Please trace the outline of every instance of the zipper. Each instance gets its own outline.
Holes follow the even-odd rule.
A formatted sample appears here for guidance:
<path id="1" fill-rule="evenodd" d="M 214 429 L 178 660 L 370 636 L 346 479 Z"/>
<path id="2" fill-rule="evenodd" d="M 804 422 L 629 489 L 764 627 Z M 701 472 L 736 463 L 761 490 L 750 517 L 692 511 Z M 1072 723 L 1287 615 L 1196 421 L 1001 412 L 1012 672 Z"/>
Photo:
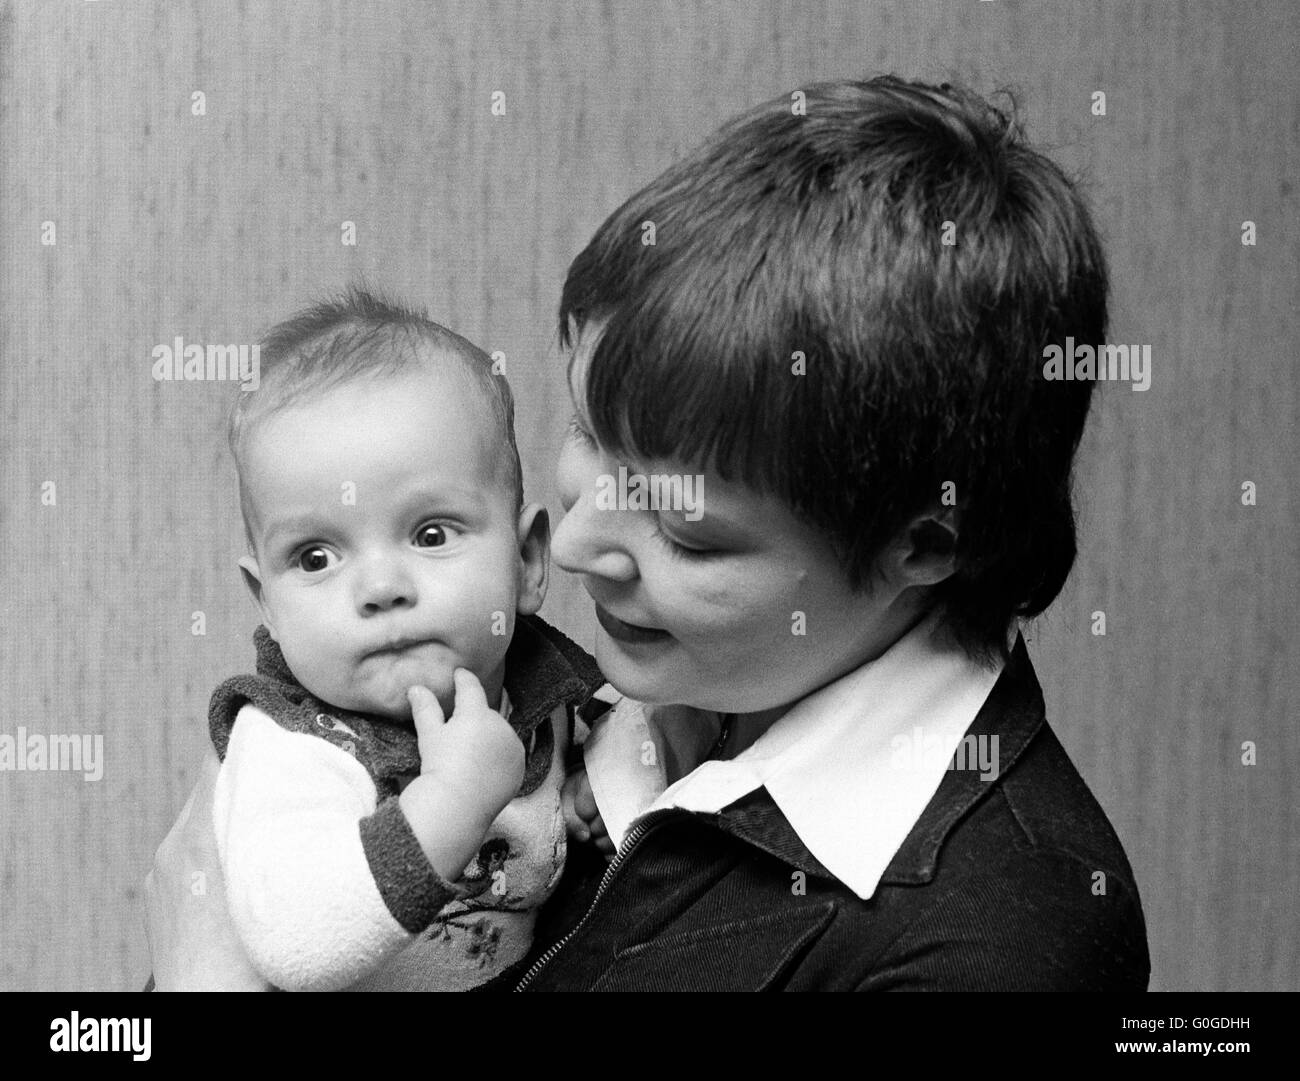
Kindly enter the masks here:
<path id="1" fill-rule="evenodd" d="M 682 812 L 674 808 L 665 808 L 647 815 L 633 827 L 626 837 L 604 874 L 589 907 L 584 915 L 572 929 L 544 953 L 523 976 L 515 988 L 515 992 L 523 992 L 537 975 L 589 921 L 602 896 L 606 892 L 620 868 L 647 833 L 667 817 L 681 817 Z"/>

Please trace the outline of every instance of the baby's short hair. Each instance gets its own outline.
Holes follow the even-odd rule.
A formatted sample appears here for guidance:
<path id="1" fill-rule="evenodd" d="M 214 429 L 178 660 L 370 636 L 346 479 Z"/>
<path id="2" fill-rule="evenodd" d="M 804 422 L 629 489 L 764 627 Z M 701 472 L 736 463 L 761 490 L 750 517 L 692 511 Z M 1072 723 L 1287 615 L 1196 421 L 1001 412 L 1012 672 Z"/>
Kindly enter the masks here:
<path id="1" fill-rule="evenodd" d="M 522 505 L 523 481 L 515 434 L 513 396 L 504 374 L 496 374 L 491 358 L 471 342 L 427 317 L 423 312 L 354 283 L 338 296 L 311 306 L 272 327 L 260 340 L 260 381 L 257 391 L 240 392 L 229 415 L 228 440 L 240 477 L 240 495 L 249 547 L 253 548 L 243 476 L 243 451 L 249 435 L 260 419 L 302 399 L 362 376 L 398 373 L 422 361 L 422 347 L 435 349 L 458 362 L 488 403 L 497 426 L 505 466 L 516 504 Z"/>
<path id="2" fill-rule="evenodd" d="M 1070 469 L 1091 402 L 1092 381 L 1048 381 L 1042 375 L 1043 349 L 1070 336 L 1101 344 L 1107 327 L 1107 271 L 1101 243 L 1083 199 L 1058 167 L 1027 144 L 1017 120 L 969 91 L 885 78 L 818 84 L 760 106 L 730 123 L 613 212 L 569 269 L 558 316 L 563 344 L 587 323 L 605 325 L 588 368 L 585 403 L 597 438 L 612 449 L 647 459 L 667 458 L 708 467 L 778 498 L 833 542 L 854 588 L 864 588 L 885 545 L 954 484 L 959 521 L 955 574 L 937 589 L 951 632 L 974 657 L 1004 654 L 1009 621 L 1043 611 L 1063 586 L 1076 552 Z"/>

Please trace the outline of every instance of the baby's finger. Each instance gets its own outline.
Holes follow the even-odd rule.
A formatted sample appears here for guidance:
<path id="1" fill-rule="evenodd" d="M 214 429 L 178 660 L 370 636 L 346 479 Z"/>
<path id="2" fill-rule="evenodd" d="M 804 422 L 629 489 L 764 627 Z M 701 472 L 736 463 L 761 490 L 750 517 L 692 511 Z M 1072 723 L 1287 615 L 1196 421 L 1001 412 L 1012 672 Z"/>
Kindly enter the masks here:
<path id="1" fill-rule="evenodd" d="M 610 856 L 616 855 L 616 847 L 612 839 L 607 836 L 603 836 L 594 840 L 595 847 L 603 854 Z"/>
<path id="2" fill-rule="evenodd" d="M 408 699 L 410 703 L 417 736 L 417 747 L 422 763 L 428 762 L 432 763 L 435 757 L 431 750 L 431 740 L 445 722 L 444 715 L 435 695 L 424 686 L 416 685 L 408 689 Z"/>
<path id="3" fill-rule="evenodd" d="M 593 817 L 586 818 L 586 823 L 591 832 L 592 836 L 598 840 L 602 838 L 607 838 L 608 834 L 602 818 L 598 814 Z"/>
<path id="4" fill-rule="evenodd" d="M 472 715 L 477 712 L 489 711 L 485 693 L 480 682 L 472 671 L 462 668 L 457 668 L 454 673 L 454 680 L 456 696 L 453 714 Z"/>

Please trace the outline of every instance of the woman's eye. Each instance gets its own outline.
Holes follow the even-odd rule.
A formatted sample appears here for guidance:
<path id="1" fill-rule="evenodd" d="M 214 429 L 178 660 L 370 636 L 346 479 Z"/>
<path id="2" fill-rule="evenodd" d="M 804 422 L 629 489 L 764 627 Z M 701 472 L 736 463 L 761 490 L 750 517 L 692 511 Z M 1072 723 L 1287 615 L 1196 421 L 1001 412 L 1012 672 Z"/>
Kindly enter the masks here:
<path id="1" fill-rule="evenodd" d="M 443 526 L 435 524 L 426 524 L 419 529 L 415 536 L 415 543 L 417 547 L 432 548 L 446 545 L 448 538 L 447 531 Z"/>
<path id="2" fill-rule="evenodd" d="M 663 528 L 657 521 L 655 535 L 666 547 L 670 554 L 676 557 L 690 559 L 695 558 L 700 559 L 719 554 L 717 549 L 699 548 L 684 544 L 672 537 Z"/>
<path id="3" fill-rule="evenodd" d="M 322 546 L 313 546 L 302 551 L 297 558 L 297 566 L 304 571 L 311 573 L 319 572 L 328 568 L 330 564 L 330 552 Z"/>
<path id="4" fill-rule="evenodd" d="M 595 447 L 596 443 L 595 439 L 587 429 L 583 427 L 576 414 L 570 419 L 568 429 L 570 435 L 580 443 L 589 447 Z"/>

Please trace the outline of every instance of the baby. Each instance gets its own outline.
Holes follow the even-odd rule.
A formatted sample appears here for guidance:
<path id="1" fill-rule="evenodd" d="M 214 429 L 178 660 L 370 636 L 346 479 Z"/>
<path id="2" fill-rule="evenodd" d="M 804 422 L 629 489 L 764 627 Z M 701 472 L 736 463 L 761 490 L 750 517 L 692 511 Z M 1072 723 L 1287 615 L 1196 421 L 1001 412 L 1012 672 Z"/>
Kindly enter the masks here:
<path id="1" fill-rule="evenodd" d="M 222 763 L 214 800 L 214 822 L 233 922 L 253 963 L 270 983 L 282 989 L 466 989 L 490 978 L 527 952 L 535 911 L 560 879 L 566 843 L 560 793 L 574 710 L 603 682 L 591 657 L 536 616 L 548 586 L 549 524 L 544 507 L 523 503 L 511 393 L 482 350 L 423 316 L 357 289 L 277 325 L 261 344 L 261 387 L 238 398 L 230 429 L 249 553 L 238 562 L 265 624 L 256 631 L 257 673 L 227 680 L 211 697 L 210 732 Z"/>

